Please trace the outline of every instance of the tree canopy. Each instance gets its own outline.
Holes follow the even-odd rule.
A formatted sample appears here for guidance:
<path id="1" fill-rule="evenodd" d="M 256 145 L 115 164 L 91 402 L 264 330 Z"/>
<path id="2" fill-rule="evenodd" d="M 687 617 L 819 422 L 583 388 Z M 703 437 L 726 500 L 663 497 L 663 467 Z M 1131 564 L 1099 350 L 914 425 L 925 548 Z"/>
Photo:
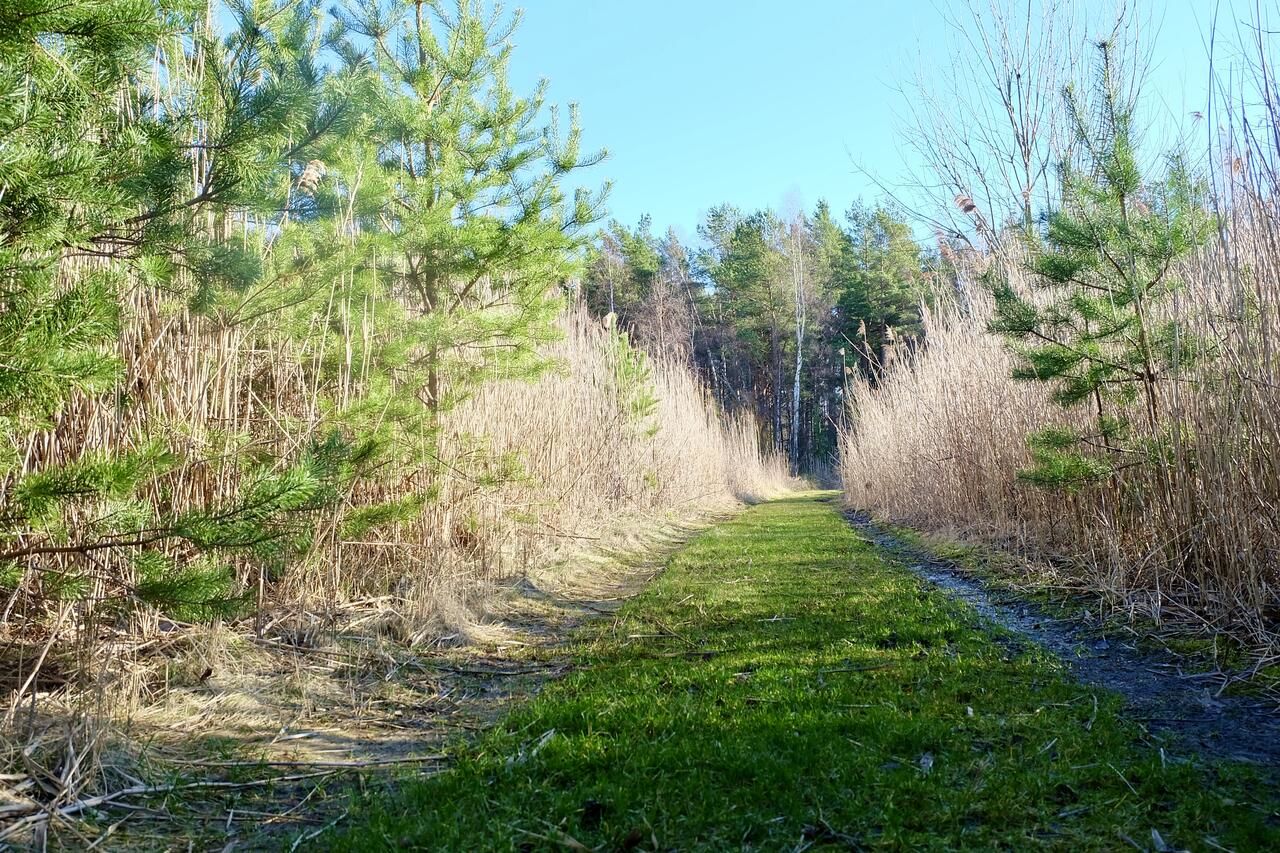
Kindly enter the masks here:
<path id="1" fill-rule="evenodd" d="M 786 219 L 771 211 L 745 212 L 727 203 L 712 207 L 698 228 L 698 243 L 686 247 L 672 235 L 659 242 L 647 217 L 633 229 L 615 222 L 598 233 L 580 289 L 581 298 L 597 315 L 611 313 L 644 344 L 671 352 L 678 337 L 681 352 L 697 366 L 718 402 L 727 408 L 752 410 L 766 427 L 765 441 L 790 453 L 798 470 L 828 463 L 835 446 L 836 424 L 841 417 L 846 372 L 855 370 L 875 380 L 897 353 L 916 346 L 921 337 L 920 306 L 930 295 L 930 272 L 938 262 L 913 237 L 909 224 L 888 208 L 856 203 L 839 222 L 825 201 L 811 212 Z M 673 315 L 680 316 L 679 336 L 667 332 Z"/>

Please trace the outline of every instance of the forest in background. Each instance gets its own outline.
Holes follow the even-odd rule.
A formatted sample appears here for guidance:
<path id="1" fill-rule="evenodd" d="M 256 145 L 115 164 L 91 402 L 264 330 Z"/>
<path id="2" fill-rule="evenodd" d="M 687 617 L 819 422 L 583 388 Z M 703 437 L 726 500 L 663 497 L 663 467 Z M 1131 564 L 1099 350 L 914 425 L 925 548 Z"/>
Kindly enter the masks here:
<path id="1" fill-rule="evenodd" d="M 747 213 L 727 203 L 712 207 L 699 227 L 697 245 L 685 245 L 671 229 L 659 238 L 647 218 L 631 228 L 612 221 L 592 245 L 580 287 L 580 297 L 594 316 L 610 316 L 643 349 L 679 357 L 695 368 L 723 409 L 751 412 L 761 425 L 763 444 L 790 459 L 793 471 L 824 477 L 832 473 L 848 375 L 876 376 L 920 341 L 922 306 L 950 287 L 946 266 L 936 244 L 930 251 L 915 241 L 910 224 L 887 208 L 856 203 L 841 216 L 821 201 L 812 212 L 784 217 L 769 209 Z"/>

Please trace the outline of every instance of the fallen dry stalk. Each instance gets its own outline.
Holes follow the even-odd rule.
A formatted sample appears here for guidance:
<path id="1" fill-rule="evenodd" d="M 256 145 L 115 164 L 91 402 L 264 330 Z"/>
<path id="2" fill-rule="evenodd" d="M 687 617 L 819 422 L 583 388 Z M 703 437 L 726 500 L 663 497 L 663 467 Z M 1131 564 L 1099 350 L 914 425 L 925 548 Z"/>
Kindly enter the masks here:
<path id="1" fill-rule="evenodd" d="M 34 803 L 25 811 L 30 815 L 0 831 L 0 841 L 4 841 L 24 831 L 31 829 L 35 824 L 58 818 L 64 818 L 76 815 L 86 810 L 109 805 L 119 800 L 131 797 L 171 793 L 190 790 L 240 790 L 334 775 L 340 771 L 327 770 L 310 773 L 289 775 L 245 782 L 199 781 L 166 785 L 138 785 L 79 800 L 64 806 L 52 809 Z"/>
<path id="2" fill-rule="evenodd" d="M 91 809 L 114 805 L 127 798 L 201 790 L 240 790 L 301 781 L 336 775 L 344 771 L 368 769 L 445 760 L 443 753 L 391 759 L 343 762 L 208 762 L 192 761 L 183 763 L 202 766 L 241 767 L 305 766 L 323 768 L 314 772 L 278 776 L 242 782 L 209 780 L 159 785 L 135 785 L 92 797 L 80 799 L 61 807 L 53 808 L 36 803 L 0 808 L 0 818 L 24 817 L 0 831 L 0 842 L 33 828 L 36 824 L 58 818 L 67 818 Z"/>

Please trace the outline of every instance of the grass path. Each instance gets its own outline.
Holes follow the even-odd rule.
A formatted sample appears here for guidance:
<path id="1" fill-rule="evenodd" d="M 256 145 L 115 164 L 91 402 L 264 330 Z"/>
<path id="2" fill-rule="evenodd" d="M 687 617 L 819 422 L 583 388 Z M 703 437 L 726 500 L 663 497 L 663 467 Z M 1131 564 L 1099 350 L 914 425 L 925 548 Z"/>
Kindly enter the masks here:
<path id="1" fill-rule="evenodd" d="M 698 537 L 672 560 L 667 571 L 617 615 L 581 632 L 573 651 L 577 667 L 480 739 L 459 748 L 455 769 L 433 778 L 405 780 L 391 797 L 368 798 L 356 808 L 345 832 L 326 841 L 335 849 L 525 850 L 1084 849 L 1280 849 L 1277 793 L 1245 765 L 1203 766 L 1166 756 L 1120 713 L 1118 700 L 1072 682 L 1057 659 L 984 629 L 968 607 L 928 588 L 856 535 L 827 494 L 802 496 L 760 505 Z"/>

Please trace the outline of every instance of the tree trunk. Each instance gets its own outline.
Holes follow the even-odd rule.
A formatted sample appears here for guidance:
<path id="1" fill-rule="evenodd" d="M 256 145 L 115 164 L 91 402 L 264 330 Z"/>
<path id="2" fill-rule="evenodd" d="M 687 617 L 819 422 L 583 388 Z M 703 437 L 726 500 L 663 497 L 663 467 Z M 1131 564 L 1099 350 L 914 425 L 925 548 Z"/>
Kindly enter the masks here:
<path id="1" fill-rule="evenodd" d="M 798 225 L 793 227 L 792 261 L 795 302 L 796 337 L 796 354 L 792 393 L 790 451 L 792 472 L 798 475 L 800 466 L 800 417 L 801 383 L 803 364 L 803 353 L 806 331 L 806 315 L 804 297 L 804 269 L 803 246 L 798 238 Z"/>

